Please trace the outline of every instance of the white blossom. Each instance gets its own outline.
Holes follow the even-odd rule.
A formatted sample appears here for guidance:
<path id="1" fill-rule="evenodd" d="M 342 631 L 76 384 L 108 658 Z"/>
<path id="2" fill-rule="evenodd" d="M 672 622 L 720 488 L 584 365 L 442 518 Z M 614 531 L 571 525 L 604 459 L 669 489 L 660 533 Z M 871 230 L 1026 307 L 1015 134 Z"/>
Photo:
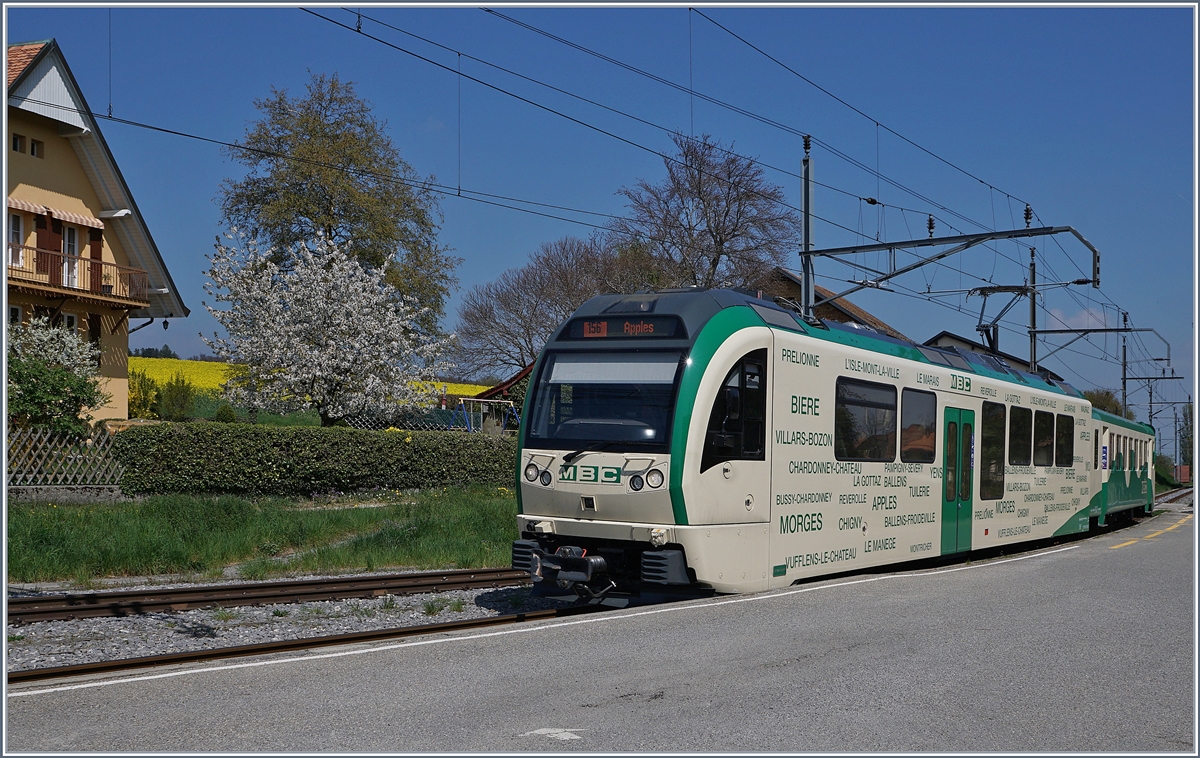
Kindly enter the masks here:
<path id="1" fill-rule="evenodd" d="M 328 240 L 318 239 L 312 249 L 299 245 L 290 256 L 286 271 L 272 262 L 272 250 L 262 251 L 252 239 L 230 237 L 236 245 L 217 243 L 205 289 L 219 303 L 229 303 L 227 311 L 204 305 L 228 333 L 228 337 L 204 338 L 215 354 L 232 364 L 242 364 L 246 368 L 224 385 L 225 396 L 233 403 L 282 413 L 301 409 L 316 408 L 324 423 L 366 411 L 389 411 L 431 403 L 434 377 L 448 367 L 441 359 L 452 338 L 438 340 L 419 333 L 415 322 L 423 312 L 412 298 L 403 297 L 382 280 L 382 270 L 368 269 Z"/>
<path id="2" fill-rule="evenodd" d="M 51 326 L 47 315 L 33 316 L 28 323 L 9 323 L 7 333 L 7 345 L 10 357 L 20 359 L 40 359 L 53 366 L 59 366 L 82 378 L 95 379 L 99 376 L 98 361 L 101 348 L 80 336 L 79 332 L 63 325 Z"/>

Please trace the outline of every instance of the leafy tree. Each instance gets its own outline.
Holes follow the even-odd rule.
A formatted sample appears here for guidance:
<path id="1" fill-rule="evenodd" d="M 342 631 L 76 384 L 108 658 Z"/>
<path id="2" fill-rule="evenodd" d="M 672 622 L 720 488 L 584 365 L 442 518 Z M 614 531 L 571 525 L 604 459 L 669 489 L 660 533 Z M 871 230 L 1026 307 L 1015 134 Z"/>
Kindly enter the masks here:
<path id="1" fill-rule="evenodd" d="M 334 243 L 320 238 L 290 252 L 291 267 L 284 269 L 254 242 L 243 239 L 238 247 L 217 243 L 205 289 L 219 303 L 229 303 L 228 311 L 204 305 L 229 335 L 204 340 L 217 356 L 229 363 L 245 366 L 224 385 L 224 397 L 234 405 L 283 413 L 312 408 L 318 411 L 323 426 L 332 426 L 349 415 L 369 411 L 392 410 L 431 402 L 429 383 L 448 366 L 440 359 L 451 339 L 432 338 L 414 326 L 428 311 L 384 283 L 381 270 L 366 267 Z"/>
<path id="2" fill-rule="evenodd" d="M 195 386 L 179 371 L 159 389 L 155 408 L 158 416 L 164 420 L 173 421 L 185 421 L 192 415 L 196 394 Z"/>
<path id="3" fill-rule="evenodd" d="M 604 247 L 600 239 L 586 241 L 569 236 L 540 246 L 526 265 L 505 271 L 496 281 L 475 287 L 464 295 L 459 311 L 457 363 L 468 374 L 479 375 L 496 371 L 510 375 L 532 362 L 555 329 L 585 301 L 598 294 L 615 291 L 609 283 L 620 266 L 618 251 Z"/>
<path id="4" fill-rule="evenodd" d="M 1120 400 L 1112 389 L 1092 389 L 1082 391 L 1083 396 L 1090 401 L 1093 407 L 1120 417 L 1132 420 L 1135 418 L 1133 412 L 1126 409 L 1122 409 Z"/>
<path id="5" fill-rule="evenodd" d="M 157 358 L 163 358 L 178 359 L 179 357 L 168 345 L 164 344 L 162 348 L 144 348 L 132 350 L 131 355 L 136 357 Z"/>
<path id="6" fill-rule="evenodd" d="M 1193 405 L 1190 401 L 1184 406 L 1181 416 L 1179 446 L 1181 464 L 1192 465 L 1193 459 Z"/>
<path id="7" fill-rule="evenodd" d="M 34 317 L 28 324 L 10 324 L 7 333 L 7 356 L 8 370 L 6 378 L 7 410 L 8 423 L 13 426 L 38 425 L 50 426 L 56 431 L 83 435 L 87 433 L 92 417 L 89 412 L 106 404 L 112 397 L 101 390 L 98 370 L 99 348 L 81 337 L 76 330 L 50 324 L 45 316 Z"/>
<path id="8" fill-rule="evenodd" d="M 222 184 L 220 202 L 224 221 L 275 250 L 274 262 L 287 269 L 299 247 L 316 250 L 314 240 L 323 239 L 370 267 L 386 269 L 386 281 L 402 294 L 414 297 L 421 306 L 420 327 L 430 334 L 435 333 L 451 288 L 457 283 L 453 271 L 460 261 L 436 242 L 442 218 L 435 194 L 427 187 L 434 177 L 423 178 L 403 159 L 385 132 L 386 124 L 373 117 L 370 104 L 357 96 L 353 83 L 321 74 L 312 76 L 304 97 L 290 97 L 287 91 L 273 89 L 270 97 L 254 101 L 262 119 L 252 123 L 239 147 L 227 149 L 230 157 L 251 169 L 242 180 L 226 179 Z"/>
<path id="9" fill-rule="evenodd" d="M 612 232 L 641 244 L 654 263 L 652 270 L 663 286 L 730 286 L 754 288 L 764 282 L 775 266 L 782 265 L 799 246 L 801 225 L 798 215 L 786 207 L 783 189 L 767 181 L 759 165 L 712 140 L 707 134 L 698 139 L 675 135 L 676 156 L 663 160 L 668 177 L 657 185 L 640 179 L 635 186 L 618 191 L 629 200 L 630 215 L 611 224 Z"/>
<path id="10" fill-rule="evenodd" d="M 128 377 L 128 413 L 130 418 L 143 418 L 150 419 L 157 418 L 156 408 L 159 389 L 156 381 L 143 372 L 131 368 Z"/>

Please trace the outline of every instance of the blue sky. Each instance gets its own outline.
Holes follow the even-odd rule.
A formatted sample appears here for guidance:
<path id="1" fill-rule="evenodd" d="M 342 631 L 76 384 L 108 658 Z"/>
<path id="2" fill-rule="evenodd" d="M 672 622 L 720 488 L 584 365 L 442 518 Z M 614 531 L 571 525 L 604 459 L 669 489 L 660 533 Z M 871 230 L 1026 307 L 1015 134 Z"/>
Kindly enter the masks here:
<path id="1" fill-rule="evenodd" d="M 1152 327 L 1171 343 L 1172 366 L 1187 380 L 1158 384 L 1163 399 L 1182 399 L 1193 389 L 1195 202 L 1193 11 L 1186 8 L 701 8 L 705 14 L 862 112 L 861 116 L 686 8 L 498 8 L 518 20 L 791 128 L 773 128 L 592 57 L 476 8 L 364 8 L 363 31 L 443 64 L 449 72 L 295 8 L 116 8 L 111 11 L 111 81 L 107 8 L 6 8 L 8 43 L 56 37 L 93 110 L 116 116 L 226 141 L 238 140 L 272 86 L 300 93 L 311 72 L 338 73 L 372 103 L 407 162 L 442 184 L 600 213 L 623 214 L 618 188 L 665 176 L 659 152 L 671 151 L 668 134 L 462 58 L 461 71 L 650 149 L 641 149 L 465 79 L 457 80 L 458 56 L 374 23 L 372 18 L 668 128 L 710 135 L 770 165 L 798 173 L 802 131 L 953 212 L 942 210 L 815 146 L 815 178 L 843 192 L 818 188 L 813 198 L 817 247 L 848 245 L 878 235 L 890 241 L 925 236 L 925 213 L 937 214 L 939 235 L 1020 226 L 1025 201 L 1046 225 L 1072 225 L 1102 251 L 1102 290 L 1080 287 L 1046 293 L 1046 310 L 1072 325 L 1118 320 L 1117 308 L 1127 310 L 1135 327 Z M 205 258 L 221 228 L 215 199 L 220 181 L 243 171 L 212 145 L 102 121 L 102 128 L 192 315 L 164 332 L 156 324 L 131 336 L 133 347 L 169 344 L 184 357 L 207 350 L 197 335 L 218 328 L 202 306 Z M 865 292 L 851 299 L 917 341 L 946 329 L 973 337 L 980 300 L 940 297 L 948 307 L 910 296 L 915 292 L 1023 282 L 1029 249 L 1008 241 L 899 278 L 894 292 Z M 446 196 L 440 239 L 465 260 L 445 326 L 453 329 L 460 293 L 520 264 L 544 241 L 590 233 L 589 227 Z M 1046 363 L 1078 386 L 1120 387 L 1119 337 L 1078 342 Z M 1072 238 L 1034 241 L 1040 252 L 1039 276 L 1073 279 L 1090 273 L 1090 254 Z M 1027 304 L 1011 310 L 1000 349 L 1027 356 Z M 856 273 L 845 265 L 820 261 L 818 282 L 839 292 Z M 1165 356 L 1164 344 L 1148 332 L 1131 339 L 1131 360 Z M 798 207 L 799 179 L 768 169 Z M 882 129 L 892 129 L 978 178 L 971 178 Z M 355 14 L 330 6 L 314 11 L 354 27 Z M 1145 419 L 1145 383 L 1131 383 L 1131 399 Z M 874 196 L 890 207 L 883 213 L 857 199 Z M 1141 363 L 1129 372 L 1139 376 L 1162 363 Z M 558 213 L 593 224 L 602 217 Z M 865 266 L 883 263 L 879 256 L 863 255 Z"/>

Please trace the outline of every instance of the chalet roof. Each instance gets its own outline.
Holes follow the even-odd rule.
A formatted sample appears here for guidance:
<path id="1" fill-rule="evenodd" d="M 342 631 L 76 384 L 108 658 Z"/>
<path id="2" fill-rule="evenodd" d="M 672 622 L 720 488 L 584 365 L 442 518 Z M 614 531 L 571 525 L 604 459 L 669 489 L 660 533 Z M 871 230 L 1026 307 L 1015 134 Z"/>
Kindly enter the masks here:
<path id="1" fill-rule="evenodd" d="M 47 41 L 37 41 L 39 42 L 18 43 L 9 46 L 7 52 L 7 86 L 11 87 L 15 81 L 30 65 L 38 56 L 47 45 Z"/>
<path id="2" fill-rule="evenodd" d="M 149 276 L 149 307 L 130 312 L 134 318 L 159 317 L 184 317 L 190 314 L 175 285 L 133 196 L 55 39 L 9 45 L 7 51 L 8 108 L 36 114 L 59 123 L 59 133 L 69 141 L 103 208 L 95 211 L 114 211 L 129 210 L 130 214 L 116 214 L 103 227 L 115 235 L 128 255 L 131 266 L 145 270 Z"/>
<path id="3" fill-rule="evenodd" d="M 817 307 L 827 307 L 835 309 L 854 321 L 871 327 L 894 338 L 908 340 L 908 338 L 881 320 L 844 298 L 827 303 Z M 797 286 L 803 286 L 803 280 L 800 274 L 778 266 L 774 272 Z M 833 297 L 836 293 L 817 284 L 814 290 L 818 299 Z"/>
<path id="4" fill-rule="evenodd" d="M 476 399 L 494 399 L 507 397 L 512 386 L 529 375 L 533 368 L 535 362 L 531 361 L 529 364 L 507 380 L 476 395 Z"/>

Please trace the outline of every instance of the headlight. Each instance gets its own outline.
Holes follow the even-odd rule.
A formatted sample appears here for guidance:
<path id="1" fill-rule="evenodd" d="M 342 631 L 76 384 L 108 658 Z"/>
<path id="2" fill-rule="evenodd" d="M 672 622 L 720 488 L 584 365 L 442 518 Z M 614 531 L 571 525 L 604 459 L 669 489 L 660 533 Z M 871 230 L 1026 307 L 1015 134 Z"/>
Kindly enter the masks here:
<path id="1" fill-rule="evenodd" d="M 664 483 L 664 476 L 660 470 L 655 469 L 648 472 L 646 476 L 646 482 L 653 488 L 658 488 Z"/>
<path id="2" fill-rule="evenodd" d="M 644 481 L 641 475 L 633 475 L 630 479 L 630 486 L 633 491 L 639 491 L 643 489 L 644 485 Z"/>
<path id="3" fill-rule="evenodd" d="M 539 470 L 538 466 L 534 463 L 530 462 L 525 468 L 524 475 L 527 481 L 533 482 L 538 478 Z"/>
<path id="4" fill-rule="evenodd" d="M 552 477 L 551 473 L 547 470 L 542 472 L 540 477 L 540 481 L 542 485 L 546 486 L 550 485 L 552 481 Z"/>

